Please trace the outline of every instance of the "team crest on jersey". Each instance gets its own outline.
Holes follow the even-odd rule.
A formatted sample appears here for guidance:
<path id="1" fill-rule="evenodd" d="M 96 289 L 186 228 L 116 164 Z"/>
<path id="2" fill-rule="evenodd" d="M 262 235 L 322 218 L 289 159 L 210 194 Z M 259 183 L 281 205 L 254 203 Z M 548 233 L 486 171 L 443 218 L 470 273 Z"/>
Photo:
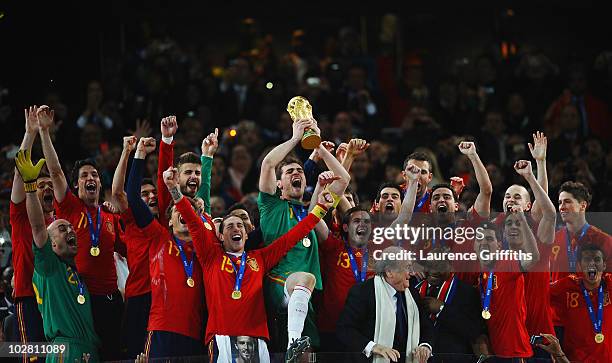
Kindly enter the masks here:
<path id="1" fill-rule="evenodd" d="M 257 262 L 256 259 L 252 258 L 248 258 L 246 261 L 246 263 L 251 269 L 252 270 L 256 272 L 259 271 L 259 267 Z"/>
<path id="2" fill-rule="evenodd" d="M 114 234 L 114 227 L 111 221 L 106 221 L 105 224 L 107 230 L 110 234 Z"/>

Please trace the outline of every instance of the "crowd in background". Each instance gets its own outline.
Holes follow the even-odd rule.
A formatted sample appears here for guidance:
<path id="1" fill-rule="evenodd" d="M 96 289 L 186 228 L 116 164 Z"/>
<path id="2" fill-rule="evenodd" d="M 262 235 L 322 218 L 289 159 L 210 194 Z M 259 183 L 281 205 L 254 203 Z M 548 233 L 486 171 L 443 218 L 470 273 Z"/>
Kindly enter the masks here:
<path id="1" fill-rule="evenodd" d="M 515 160 L 530 158 L 527 146 L 533 130 L 543 130 L 548 138 L 549 195 L 555 196 L 561 183 L 569 179 L 582 182 L 594 191 L 591 211 L 609 211 L 612 206 L 612 146 L 612 52 L 604 51 L 593 58 L 570 57 L 555 60 L 534 44 L 511 44 L 511 49 L 484 47 L 478 55 L 462 58 L 440 68 L 424 51 L 393 52 L 397 39 L 397 16 L 382 18 L 377 52 L 363 52 L 360 30 L 347 25 L 328 35 L 324 44 L 315 44 L 304 29 L 293 30 L 288 48 L 280 44 L 274 34 L 261 32 L 255 19 L 244 19 L 244 35 L 232 45 L 232 51 L 222 52 L 204 44 L 181 41 L 169 33 L 142 29 L 142 43 L 120 59 L 107 59 L 99 78 L 82 85 L 84 104 L 66 104 L 60 91 L 49 90 L 40 101 L 55 110 L 58 126 L 54 132 L 55 144 L 65 171 L 70 171 L 75 160 L 91 157 L 97 159 L 107 200 L 115 167 L 121 152 L 121 135 L 158 136 L 158 122 L 164 115 L 177 114 L 179 123 L 174 156 L 190 150 L 199 153 L 201 140 L 216 127 L 220 127 L 220 151 L 215 155 L 211 181 L 212 216 L 216 217 L 239 200 L 249 207 L 257 225 L 256 195 L 260 164 L 270 147 L 290 138 L 292 121 L 285 109 L 290 98 L 299 94 L 309 99 L 323 139 L 339 144 L 353 137 L 365 138 L 372 146 L 354 161 L 351 171 L 351 188 L 368 208 L 381 181 L 400 181 L 404 157 L 417 149 L 432 156 L 434 180 L 447 180 L 452 176 L 462 176 L 467 187 L 461 195 L 461 206 L 473 204 L 478 188 L 468 160 L 455 151 L 459 140 L 477 140 L 477 147 L 493 184 L 492 208 L 500 207 L 506 185 L 521 181 L 512 168 Z M 0 266 L 10 277 L 10 232 L 8 202 L 22 123 L 21 105 L 4 103 L 0 94 L 2 112 L 3 139 L 0 157 Z M 147 177 L 154 177 L 157 169 L 156 152 L 147 157 Z M 38 141 L 34 146 L 34 159 L 42 156 Z M 309 154 L 302 149 L 300 155 L 304 161 Z"/>

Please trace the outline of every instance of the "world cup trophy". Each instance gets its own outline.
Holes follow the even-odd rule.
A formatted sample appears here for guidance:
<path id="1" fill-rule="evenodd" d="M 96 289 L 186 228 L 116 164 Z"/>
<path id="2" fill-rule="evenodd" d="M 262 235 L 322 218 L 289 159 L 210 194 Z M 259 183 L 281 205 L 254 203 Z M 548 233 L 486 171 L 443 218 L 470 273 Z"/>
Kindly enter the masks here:
<path id="1" fill-rule="evenodd" d="M 301 96 L 295 96 L 288 102 L 287 109 L 293 122 L 303 119 L 311 119 L 313 118 L 311 105 L 307 99 Z M 305 129 L 304 133 L 301 140 L 301 146 L 307 150 L 312 150 L 318 147 L 321 142 L 321 137 L 312 129 Z"/>

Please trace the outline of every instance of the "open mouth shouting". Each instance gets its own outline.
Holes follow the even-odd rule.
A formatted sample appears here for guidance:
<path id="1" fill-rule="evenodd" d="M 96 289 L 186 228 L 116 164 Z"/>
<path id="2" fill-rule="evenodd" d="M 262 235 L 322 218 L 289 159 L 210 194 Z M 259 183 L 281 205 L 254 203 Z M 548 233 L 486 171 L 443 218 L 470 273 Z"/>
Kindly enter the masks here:
<path id="1" fill-rule="evenodd" d="M 149 206 L 147 207 L 153 208 L 158 206 L 158 202 L 157 199 L 151 199 L 147 205 Z"/>
<path id="2" fill-rule="evenodd" d="M 436 211 L 440 213 L 444 213 L 448 212 L 448 206 L 446 204 L 442 203 L 441 203 L 437 205 L 436 210 Z"/>
<path id="3" fill-rule="evenodd" d="M 383 209 L 385 213 L 393 213 L 395 210 L 395 206 L 393 202 L 388 202 L 384 204 L 384 208 Z"/>
<path id="4" fill-rule="evenodd" d="M 187 181 L 186 186 L 187 190 L 194 193 L 197 191 L 198 186 L 198 182 L 196 178 L 191 178 Z"/>
<path id="5" fill-rule="evenodd" d="M 77 239 L 75 234 L 73 232 L 66 237 L 66 242 L 69 247 L 77 247 Z"/>
<path id="6" fill-rule="evenodd" d="M 586 273 L 588 280 L 593 281 L 596 279 L 597 273 L 597 269 L 595 266 L 591 266 L 587 269 Z"/>
<path id="7" fill-rule="evenodd" d="M 368 230 L 368 228 L 366 227 L 358 227 L 356 230 L 356 232 L 357 236 L 362 237 L 366 235 Z"/>
<path id="8" fill-rule="evenodd" d="M 43 202 L 46 203 L 53 203 L 53 196 L 52 192 L 45 192 L 43 196 Z"/>
<path id="9" fill-rule="evenodd" d="M 241 241 L 242 237 L 240 234 L 233 234 L 231 237 L 232 241 L 237 242 Z"/>
<path id="10" fill-rule="evenodd" d="M 85 184 L 85 189 L 87 193 L 91 194 L 95 194 L 97 191 L 97 183 L 94 181 L 87 181 Z"/>
<path id="11" fill-rule="evenodd" d="M 184 225 L 186 224 L 186 222 L 181 215 L 180 217 L 179 215 L 179 222 Z"/>
<path id="12" fill-rule="evenodd" d="M 300 176 L 298 175 L 291 177 L 291 186 L 295 188 L 301 188 L 302 184 L 302 180 Z"/>

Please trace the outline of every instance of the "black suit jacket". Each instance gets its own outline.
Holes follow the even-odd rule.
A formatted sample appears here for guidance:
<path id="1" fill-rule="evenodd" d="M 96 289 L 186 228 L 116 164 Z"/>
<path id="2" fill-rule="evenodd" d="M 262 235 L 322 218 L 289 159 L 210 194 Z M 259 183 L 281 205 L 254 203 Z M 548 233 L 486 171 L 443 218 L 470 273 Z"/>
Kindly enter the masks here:
<path id="1" fill-rule="evenodd" d="M 361 353 L 370 341 L 374 340 L 375 325 L 376 319 L 376 303 L 375 296 L 374 279 L 372 278 L 362 283 L 354 285 L 350 290 L 343 310 L 337 324 L 337 336 L 348 352 L 358 352 L 362 362 L 369 360 Z M 419 344 L 423 343 L 427 343 L 433 347 L 434 343 L 434 334 L 433 325 L 422 308 L 420 302 L 420 298 L 416 290 L 410 287 L 410 292 L 418 307 L 420 318 L 420 339 Z"/>
<path id="2" fill-rule="evenodd" d="M 457 279 L 455 293 L 452 299 L 451 303 L 445 305 L 442 311 L 437 317 L 434 330 L 435 341 L 434 350 L 434 354 L 444 353 L 473 354 L 472 344 L 479 335 L 486 333 L 485 327 L 485 323 L 481 316 L 481 310 L 480 299 L 477 289 Z"/>

